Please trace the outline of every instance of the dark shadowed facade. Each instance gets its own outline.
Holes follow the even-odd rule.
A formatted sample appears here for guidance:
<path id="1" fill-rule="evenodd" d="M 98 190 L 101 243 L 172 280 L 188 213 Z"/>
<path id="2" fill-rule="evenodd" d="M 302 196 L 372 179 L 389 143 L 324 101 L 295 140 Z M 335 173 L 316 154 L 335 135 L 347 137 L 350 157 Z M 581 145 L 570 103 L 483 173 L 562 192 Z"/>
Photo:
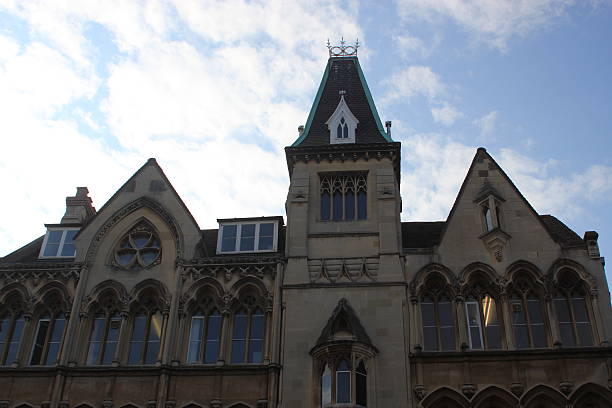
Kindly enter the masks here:
<path id="1" fill-rule="evenodd" d="M 0 408 L 155 408 L 279 408 L 351 407 L 478 408 L 607 408 L 612 406 L 612 310 L 596 231 L 587 231 L 582 238 L 552 215 L 539 215 L 485 149 L 478 148 L 446 222 L 400 222 L 400 144 L 391 139 L 391 123 L 382 125 L 355 53 L 339 47 L 331 54 L 308 119 L 295 143 L 285 149 L 290 178 L 285 219 L 280 215 L 218 220 L 219 229 L 201 230 L 156 161 L 151 158 L 96 212 L 85 187 L 66 199 L 66 212 L 59 224 L 47 224 L 47 233 L 0 260 Z"/>

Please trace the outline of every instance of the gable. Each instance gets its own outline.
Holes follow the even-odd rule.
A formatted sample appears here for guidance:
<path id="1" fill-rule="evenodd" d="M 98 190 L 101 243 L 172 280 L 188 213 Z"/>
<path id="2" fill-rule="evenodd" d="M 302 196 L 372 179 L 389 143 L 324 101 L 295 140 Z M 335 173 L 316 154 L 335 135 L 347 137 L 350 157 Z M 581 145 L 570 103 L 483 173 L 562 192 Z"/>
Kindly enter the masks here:
<path id="1" fill-rule="evenodd" d="M 446 261 L 462 265 L 477 260 L 491 264 L 502 263 L 504 268 L 511 259 L 528 259 L 537 263 L 538 258 L 545 253 L 557 253 L 563 241 L 567 242 L 567 228 L 561 223 L 538 215 L 537 213 L 491 156 L 483 148 L 479 148 L 475 156 L 446 222 L 440 238 L 440 252 Z M 552 231 L 557 228 L 563 236 L 555 240 Z M 486 213 L 490 210 L 496 216 Z"/>

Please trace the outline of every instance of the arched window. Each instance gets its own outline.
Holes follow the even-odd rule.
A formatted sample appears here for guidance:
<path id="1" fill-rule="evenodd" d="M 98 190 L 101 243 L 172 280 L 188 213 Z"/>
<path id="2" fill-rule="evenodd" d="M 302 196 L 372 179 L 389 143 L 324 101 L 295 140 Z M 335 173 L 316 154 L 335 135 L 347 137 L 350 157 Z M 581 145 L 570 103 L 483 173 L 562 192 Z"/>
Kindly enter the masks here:
<path id="1" fill-rule="evenodd" d="M 222 324 L 222 317 L 214 300 L 214 295 L 210 293 L 205 293 L 199 297 L 196 309 L 192 316 L 190 329 L 187 362 L 192 364 L 197 363 L 212 364 L 217 362 L 219 350 Z"/>
<path id="2" fill-rule="evenodd" d="M 351 399 L 351 370 L 346 360 L 341 360 L 338 364 L 336 368 L 336 388 L 335 386 L 336 394 L 336 403 L 350 403 Z"/>
<path id="3" fill-rule="evenodd" d="M 469 344 L 471 350 L 496 349 L 501 349 L 502 345 L 502 320 L 501 308 L 496 299 L 487 288 L 483 286 L 488 280 L 487 277 L 480 273 L 476 273 L 470 279 L 472 282 L 466 298 L 465 304 Z"/>
<path id="4" fill-rule="evenodd" d="M 348 139 L 349 137 L 349 129 L 344 117 L 341 117 L 341 118 L 338 124 L 336 132 L 336 138 L 339 139 Z"/>
<path id="5" fill-rule="evenodd" d="M 425 289 L 420 301 L 423 335 L 423 347 L 425 351 L 448 351 L 455 350 L 455 328 L 454 321 L 453 304 L 449 295 L 446 289 L 446 285 L 443 278 L 434 274 L 427 280 Z"/>
<path id="6" fill-rule="evenodd" d="M 558 321 L 559 329 L 563 346 L 567 347 L 582 346 L 593 346 L 593 333 L 586 300 L 587 300 L 586 290 L 582 281 L 576 273 L 569 269 L 565 269 L 559 272 L 557 283 L 557 293 L 554 299 L 555 309 Z"/>
<path id="7" fill-rule="evenodd" d="M 103 293 L 101 296 L 101 302 L 94 306 L 93 318 L 89 340 L 88 350 L 86 363 L 89 365 L 109 365 L 114 361 L 119 338 L 119 333 L 121 325 L 121 318 L 119 314 L 119 309 L 118 302 L 113 293 Z"/>
<path id="8" fill-rule="evenodd" d="M 363 361 L 360 361 L 357 367 L 355 375 L 356 375 L 356 388 L 356 404 L 365 407 L 367 406 L 367 373 L 365 365 Z"/>
<path id="9" fill-rule="evenodd" d="M 320 176 L 321 221 L 350 221 L 367 219 L 367 173 L 352 173 L 348 174 L 340 173 L 327 173 Z"/>
<path id="10" fill-rule="evenodd" d="M 22 340 L 25 323 L 24 313 L 25 305 L 20 295 L 16 294 L 7 296 L 8 301 L 4 306 L 0 308 L 0 365 L 9 365 L 17 362 L 18 354 Z"/>
<path id="11" fill-rule="evenodd" d="M 483 209 L 483 216 L 485 223 L 485 227 L 486 231 L 490 231 L 494 229 L 492 214 L 491 210 L 488 206 L 484 206 Z"/>
<path id="12" fill-rule="evenodd" d="M 128 359 L 128 364 L 135 365 L 147 365 L 154 364 L 158 361 L 158 357 L 162 333 L 163 320 L 161 311 L 160 296 L 155 290 L 149 288 L 141 292 L 136 306 L 134 309 L 131 335 Z"/>
<path id="13" fill-rule="evenodd" d="M 323 407 L 324 407 L 332 402 L 332 379 L 331 370 L 328 364 L 325 364 L 321 378 L 321 402 Z"/>
<path id="14" fill-rule="evenodd" d="M 32 365 L 52 365 L 56 363 L 59 353 L 66 320 L 63 314 L 58 314 L 53 316 L 48 314 L 44 314 L 39 318 L 30 363 Z"/>
<path id="15" fill-rule="evenodd" d="M 232 336 L 231 359 L 231 364 L 252 363 L 261 363 L 263 360 L 263 349 L 265 338 L 265 316 L 263 310 L 257 301 L 256 295 L 250 293 L 242 298 L 241 303 L 234 314 Z"/>
<path id="16" fill-rule="evenodd" d="M 533 348 L 543 348 L 548 346 L 548 342 L 545 325 L 543 305 L 540 298 L 534 290 L 528 277 L 524 276 L 518 276 L 512 286 L 512 293 L 510 297 L 510 304 L 512 316 L 512 322 L 516 346 L 518 349 Z"/>

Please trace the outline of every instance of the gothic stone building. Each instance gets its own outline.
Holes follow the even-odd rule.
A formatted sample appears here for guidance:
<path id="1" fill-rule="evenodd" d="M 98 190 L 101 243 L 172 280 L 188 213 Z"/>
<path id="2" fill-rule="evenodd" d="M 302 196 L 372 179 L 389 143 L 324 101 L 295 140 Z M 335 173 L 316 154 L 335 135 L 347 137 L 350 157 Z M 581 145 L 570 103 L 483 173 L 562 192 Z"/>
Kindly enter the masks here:
<path id="1" fill-rule="evenodd" d="M 552 215 L 539 215 L 486 150 L 479 148 L 445 222 L 401 222 L 400 143 L 391 139 L 390 124 L 382 125 L 356 55 L 331 55 L 307 121 L 294 144 L 285 149 L 290 181 L 286 202 L 286 226 L 282 215 L 218 220 L 218 229 L 201 229 L 154 159 L 148 161 L 96 212 L 85 187 L 66 199 L 66 212 L 59 224 L 47 224 L 47 234 L 0 259 L 0 408 L 76 407 L 115 408 L 266 408 L 364 407 L 375 408 L 551 408 L 556 407 L 597 408 L 612 407 L 612 309 L 596 232 L 588 230 L 582 238 Z"/>

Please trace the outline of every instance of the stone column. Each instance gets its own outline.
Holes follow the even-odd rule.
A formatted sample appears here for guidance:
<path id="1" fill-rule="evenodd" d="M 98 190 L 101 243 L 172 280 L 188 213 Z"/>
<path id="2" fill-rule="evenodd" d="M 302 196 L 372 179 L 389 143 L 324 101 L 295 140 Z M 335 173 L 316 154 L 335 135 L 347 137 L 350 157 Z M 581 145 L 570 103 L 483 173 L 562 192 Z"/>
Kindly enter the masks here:
<path id="1" fill-rule="evenodd" d="M 502 308 L 504 329 L 507 347 L 508 350 L 516 350 L 516 345 L 514 341 L 512 326 L 512 317 L 508 301 L 508 297 L 506 293 L 501 293 L 500 300 Z M 529 311 L 525 311 L 526 313 Z"/>

